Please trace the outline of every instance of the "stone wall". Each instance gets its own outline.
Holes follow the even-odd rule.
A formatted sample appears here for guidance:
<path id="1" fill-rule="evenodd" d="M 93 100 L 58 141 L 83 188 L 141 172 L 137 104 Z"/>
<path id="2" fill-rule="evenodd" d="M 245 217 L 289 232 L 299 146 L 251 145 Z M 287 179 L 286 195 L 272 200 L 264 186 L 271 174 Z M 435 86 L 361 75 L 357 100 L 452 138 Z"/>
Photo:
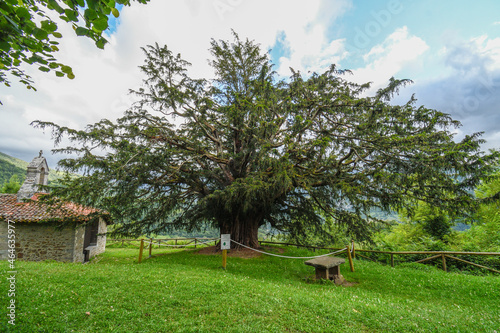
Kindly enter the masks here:
<path id="1" fill-rule="evenodd" d="M 0 220 L 0 260 L 4 260 L 8 259 L 8 226 L 7 221 L 3 220 Z"/>
<path id="2" fill-rule="evenodd" d="M 30 261 L 53 260 L 84 263 L 84 247 L 85 226 L 75 228 L 71 226 L 66 227 L 62 229 L 55 229 L 54 225 L 49 223 L 15 223 L 16 246 L 15 247 L 17 259 Z M 100 219 L 98 232 L 97 245 L 89 248 L 91 258 L 105 251 L 107 226 L 104 220 Z M 4 260 L 8 259 L 8 227 L 6 221 L 0 220 L 0 260 Z"/>
<path id="3" fill-rule="evenodd" d="M 78 262 L 82 263 L 84 262 L 84 258 L 83 247 L 85 235 L 85 226 L 79 226 L 75 231 L 73 258 L 73 262 Z"/>
<path id="4" fill-rule="evenodd" d="M 75 230 L 73 227 L 66 227 L 62 229 L 56 229 L 52 224 L 32 223 L 16 223 L 16 255 L 18 260 L 38 261 L 42 260 L 73 261 Z"/>
<path id="5" fill-rule="evenodd" d="M 99 224 L 97 246 L 96 250 L 95 255 L 105 252 L 106 242 L 107 225 L 104 220 L 100 217 Z"/>

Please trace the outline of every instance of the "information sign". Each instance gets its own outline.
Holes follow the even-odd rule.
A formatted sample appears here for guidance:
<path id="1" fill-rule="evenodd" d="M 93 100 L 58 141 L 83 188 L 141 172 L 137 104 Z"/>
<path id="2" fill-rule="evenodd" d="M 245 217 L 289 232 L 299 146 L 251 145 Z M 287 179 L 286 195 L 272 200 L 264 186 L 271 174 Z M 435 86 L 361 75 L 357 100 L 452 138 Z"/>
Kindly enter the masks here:
<path id="1" fill-rule="evenodd" d="M 230 248 L 230 234 L 221 234 L 221 250 L 229 250 Z"/>

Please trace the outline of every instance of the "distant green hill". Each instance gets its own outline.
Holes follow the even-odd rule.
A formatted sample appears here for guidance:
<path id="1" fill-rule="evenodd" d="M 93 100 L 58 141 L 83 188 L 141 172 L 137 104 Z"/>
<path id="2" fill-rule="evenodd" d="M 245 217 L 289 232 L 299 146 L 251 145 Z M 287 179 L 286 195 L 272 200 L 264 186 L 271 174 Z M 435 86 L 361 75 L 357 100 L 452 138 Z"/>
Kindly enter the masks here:
<path id="1" fill-rule="evenodd" d="M 24 181 L 26 174 L 26 168 L 28 163 L 24 161 L 10 156 L 0 152 L 0 186 L 10 179 L 12 175 L 17 174 L 18 178 L 21 183 Z"/>
<path id="2" fill-rule="evenodd" d="M 4 183 L 9 180 L 12 176 L 12 175 L 17 174 L 20 182 L 24 181 L 25 176 L 26 174 L 26 170 L 18 167 L 15 165 L 8 162 L 4 160 L 0 160 L 0 185 Z"/>
<path id="3" fill-rule="evenodd" d="M 10 179 L 12 175 L 17 174 L 21 185 L 25 178 L 27 169 L 29 162 L 16 158 L 0 152 L 0 186 Z M 63 177 L 63 173 L 51 169 L 49 172 L 49 183 Z"/>

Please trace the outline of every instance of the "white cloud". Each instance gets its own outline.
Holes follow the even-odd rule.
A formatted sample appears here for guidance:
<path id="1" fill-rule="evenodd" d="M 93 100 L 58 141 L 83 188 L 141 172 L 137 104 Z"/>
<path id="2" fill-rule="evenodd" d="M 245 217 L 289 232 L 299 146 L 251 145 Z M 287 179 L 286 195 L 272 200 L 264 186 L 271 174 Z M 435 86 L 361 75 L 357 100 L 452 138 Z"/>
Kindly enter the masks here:
<path id="1" fill-rule="evenodd" d="M 283 26 L 283 30 L 286 36 L 286 41 L 290 51 L 290 55 L 286 57 L 282 57 L 277 71 L 282 76 L 290 76 L 290 68 L 304 72 L 321 72 L 327 69 L 330 65 L 339 63 L 348 54 L 345 50 L 345 39 L 339 39 L 331 41 L 327 39 L 327 31 L 330 24 L 352 6 L 350 2 L 344 1 L 330 2 L 310 1 L 304 11 L 297 11 L 290 22 L 286 22 Z"/>
<path id="2" fill-rule="evenodd" d="M 364 67 L 354 70 L 354 75 L 351 80 L 358 83 L 373 82 L 370 91 L 374 91 L 385 85 L 390 77 L 395 76 L 403 69 L 412 66 L 419 66 L 421 57 L 430 47 L 419 37 L 410 35 L 406 26 L 397 29 L 391 34 L 380 44 L 373 47 L 363 58 L 366 63 Z"/>
<path id="3" fill-rule="evenodd" d="M 486 68 L 490 70 L 495 70 L 500 69 L 500 38 L 491 39 L 485 36 L 485 38 L 477 41 L 476 45 L 478 46 L 478 50 L 485 56 L 491 59 Z"/>
<path id="4" fill-rule="evenodd" d="M 449 114 L 455 119 L 459 120 L 464 126 L 457 131 L 457 139 L 461 139 L 467 134 L 478 132 L 484 132 L 484 138 L 488 141 L 482 145 L 483 149 L 500 147 L 500 132 L 497 124 L 500 123 L 500 114 L 497 109 L 500 104 L 500 69 L 499 64 L 500 42 L 499 38 L 490 38 L 486 35 L 476 37 L 466 40 L 455 39 L 450 41 L 438 52 L 433 54 L 434 62 L 439 64 L 438 71 L 430 71 L 427 75 L 427 79 L 420 81 L 405 89 L 397 101 L 406 101 L 413 92 L 418 97 L 418 102 L 423 104 L 427 107 L 439 110 Z M 444 72 L 442 68 L 448 68 Z"/>

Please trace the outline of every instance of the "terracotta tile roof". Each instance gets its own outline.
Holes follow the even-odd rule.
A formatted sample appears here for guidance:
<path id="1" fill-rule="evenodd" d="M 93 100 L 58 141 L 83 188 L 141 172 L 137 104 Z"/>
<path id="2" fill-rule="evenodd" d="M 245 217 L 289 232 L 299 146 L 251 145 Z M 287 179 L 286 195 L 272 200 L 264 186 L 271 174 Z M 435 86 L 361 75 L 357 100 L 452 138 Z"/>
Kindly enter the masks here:
<path id="1" fill-rule="evenodd" d="M 65 203 L 60 207 L 52 208 L 48 205 L 37 202 L 40 195 L 37 193 L 31 198 L 32 202 L 17 202 L 17 196 L 14 194 L 0 194 L 0 219 L 8 219 L 17 222 L 26 222 L 59 221 L 68 221 L 73 220 L 86 221 L 96 215 L 92 213 L 100 213 L 109 217 L 109 214 L 103 211 L 97 209 L 86 207 L 73 203 Z"/>

